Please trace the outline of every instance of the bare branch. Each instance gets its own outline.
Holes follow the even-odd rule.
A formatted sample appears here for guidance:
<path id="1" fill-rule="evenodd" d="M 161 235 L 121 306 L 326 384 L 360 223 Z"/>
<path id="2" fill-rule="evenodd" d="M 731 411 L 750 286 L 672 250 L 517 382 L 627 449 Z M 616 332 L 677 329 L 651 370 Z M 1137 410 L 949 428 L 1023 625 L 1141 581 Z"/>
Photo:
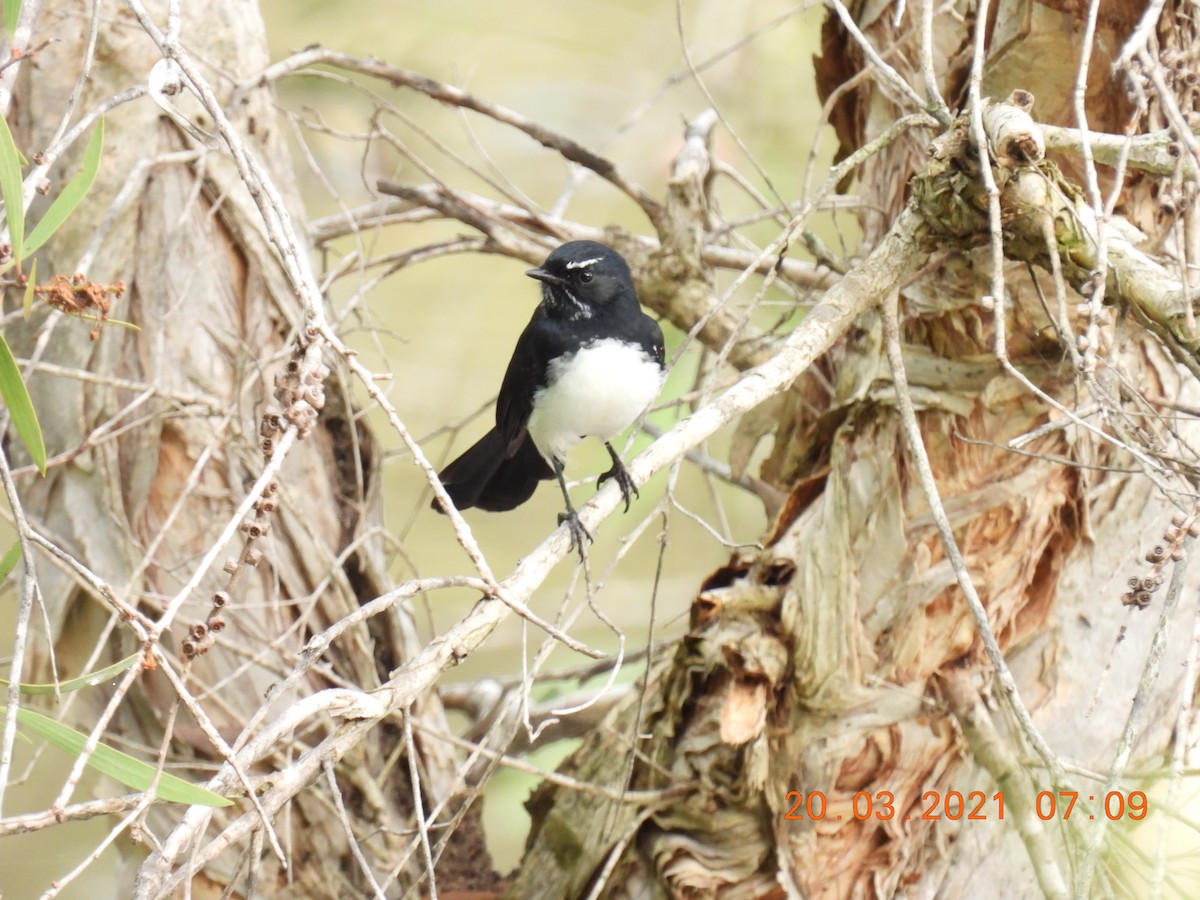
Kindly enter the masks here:
<path id="1" fill-rule="evenodd" d="M 1082 153 L 1085 140 L 1090 147 L 1095 161 L 1108 166 L 1116 166 L 1121 154 L 1128 148 L 1127 167 L 1160 176 L 1172 176 L 1182 159 L 1184 176 L 1190 181 L 1196 181 L 1200 176 L 1196 163 L 1190 156 L 1181 156 L 1179 145 L 1168 129 L 1140 135 L 1125 136 L 1090 131 L 1085 134 L 1078 129 L 1040 124 L 1047 151 Z"/>
<path id="2" fill-rule="evenodd" d="M 397 86 L 408 87 L 447 105 L 468 109 L 515 128 L 544 146 L 557 152 L 565 159 L 583 166 L 608 181 L 636 202 L 657 230 L 662 220 L 662 207 L 641 187 L 629 179 L 610 162 L 574 141 L 505 107 L 480 99 L 465 91 L 404 68 L 389 65 L 378 60 L 358 57 L 318 47 L 305 50 L 271 66 L 256 78 L 242 85 L 243 90 L 268 84 L 282 76 L 312 65 L 324 64 L 380 79 Z"/>

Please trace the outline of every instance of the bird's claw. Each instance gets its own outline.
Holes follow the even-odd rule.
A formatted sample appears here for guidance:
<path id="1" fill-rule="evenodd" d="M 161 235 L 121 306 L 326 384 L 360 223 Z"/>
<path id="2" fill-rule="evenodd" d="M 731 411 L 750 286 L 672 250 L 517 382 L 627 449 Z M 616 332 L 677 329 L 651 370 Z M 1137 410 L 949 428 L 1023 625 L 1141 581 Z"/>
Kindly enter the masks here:
<path id="1" fill-rule="evenodd" d="M 572 509 L 558 514 L 558 525 L 567 524 L 571 538 L 571 549 L 578 549 L 581 561 L 584 561 L 584 538 L 589 543 L 593 541 L 592 536 L 580 520 L 576 512 Z"/>
<path id="2" fill-rule="evenodd" d="M 629 511 L 632 498 L 640 495 L 632 478 L 621 462 L 614 458 L 614 466 L 600 476 L 597 483 L 598 490 L 610 478 L 615 478 L 621 490 L 624 501 L 624 513 Z"/>

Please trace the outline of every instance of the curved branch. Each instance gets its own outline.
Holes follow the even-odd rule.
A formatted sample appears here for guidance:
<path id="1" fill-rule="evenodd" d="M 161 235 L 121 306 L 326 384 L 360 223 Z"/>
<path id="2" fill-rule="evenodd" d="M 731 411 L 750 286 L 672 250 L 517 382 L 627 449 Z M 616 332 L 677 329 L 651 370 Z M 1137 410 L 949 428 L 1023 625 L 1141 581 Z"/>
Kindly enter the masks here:
<path id="1" fill-rule="evenodd" d="M 566 159 L 584 167 L 615 186 L 635 202 L 658 231 L 663 224 L 663 208 L 646 190 L 625 175 L 610 161 L 573 140 L 505 107 L 481 99 L 463 90 L 402 67 L 390 65 L 376 59 L 359 57 L 314 46 L 266 68 L 259 76 L 240 85 L 239 92 L 267 84 L 310 65 L 323 64 L 385 81 L 395 86 L 408 87 L 447 105 L 470 110 L 515 128 L 549 149 L 556 151 Z"/>

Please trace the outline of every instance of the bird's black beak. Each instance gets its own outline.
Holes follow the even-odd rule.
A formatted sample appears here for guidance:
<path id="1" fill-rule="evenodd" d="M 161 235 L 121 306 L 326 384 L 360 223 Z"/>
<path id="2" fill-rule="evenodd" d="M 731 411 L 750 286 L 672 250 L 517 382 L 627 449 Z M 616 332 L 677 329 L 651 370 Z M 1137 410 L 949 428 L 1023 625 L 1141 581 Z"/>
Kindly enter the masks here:
<path id="1" fill-rule="evenodd" d="M 540 267 L 536 267 L 525 272 L 527 276 L 545 283 L 563 285 L 567 284 L 566 280 Z"/>

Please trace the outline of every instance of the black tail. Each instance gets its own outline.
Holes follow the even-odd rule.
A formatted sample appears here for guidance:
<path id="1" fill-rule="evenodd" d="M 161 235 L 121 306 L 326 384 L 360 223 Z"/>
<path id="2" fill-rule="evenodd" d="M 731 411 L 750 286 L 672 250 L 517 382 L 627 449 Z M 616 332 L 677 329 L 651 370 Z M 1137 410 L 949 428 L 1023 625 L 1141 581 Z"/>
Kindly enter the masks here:
<path id="1" fill-rule="evenodd" d="M 528 433 L 512 455 L 507 457 L 507 445 L 499 431 L 493 428 L 474 445 L 447 466 L 439 476 L 445 488 L 459 510 L 475 507 L 490 511 L 510 510 L 526 502 L 532 495 L 539 481 L 554 478 L 553 470 L 537 450 Z M 443 511 L 435 499 L 431 506 L 436 510 Z"/>

